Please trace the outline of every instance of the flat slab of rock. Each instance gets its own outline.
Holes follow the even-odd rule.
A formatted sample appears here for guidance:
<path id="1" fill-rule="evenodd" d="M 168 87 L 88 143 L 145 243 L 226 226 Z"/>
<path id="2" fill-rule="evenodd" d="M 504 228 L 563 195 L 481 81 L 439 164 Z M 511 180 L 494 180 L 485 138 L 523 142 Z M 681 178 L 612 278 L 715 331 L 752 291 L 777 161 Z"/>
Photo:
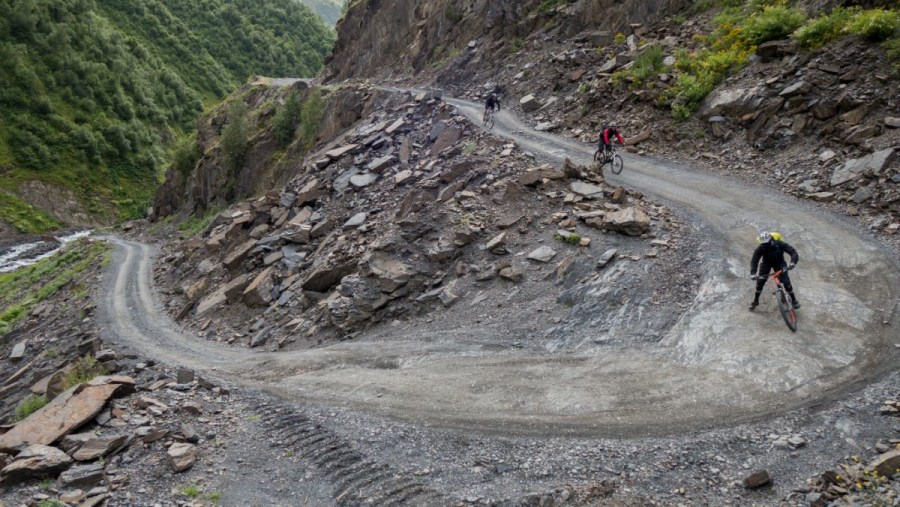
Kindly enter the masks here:
<path id="1" fill-rule="evenodd" d="M 520 99 L 520 104 L 525 112 L 530 112 L 540 108 L 540 104 L 541 105 L 533 94 L 528 94 Z"/>
<path id="2" fill-rule="evenodd" d="M 376 159 L 369 163 L 367 168 L 370 172 L 381 173 L 385 169 L 389 167 L 395 163 L 396 159 L 393 155 L 388 155 Z"/>
<path id="3" fill-rule="evenodd" d="M 876 174 L 880 174 L 883 169 L 893 161 L 896 151 L 893 147 L 884 150 L 878 151 L 861 158 L 849 160 L 834 170 L 830 182 L 832 187 L 846 183 L 859 177 L 867 170 L 871 170 Z"/>
<path id="4" fill-rule="evenodd" d="M 589 199 L 595 199 L 603 196 L 603 189 L 596 185 L 582 181 L 575 181 L 571 183 L 570 188 L 573 193 L 577 194 Z"/>
<path id="5" fill-rule="evenodd" d="M 105 474 L 103 466 L 98 463 L 92 463 L 73 467 L 67 470 L 60 475 L 58 481 L 59 485 L 63 488 L 90 488 L 100 483 L 104 478 Z"/>
<path id="6" fill-rule="evenodd" d="M 18 424 L 8 432 L 0 436 L 0 451 L 8 452 L 23 448 L 30 444 L 49 445 L 96 417 L 106 403 L 120 388 L 120 384 L 106 384 L 104 385 L 81 385 L 73 387 L 62 393 L 45 406 Z"/>
<path id="7" fill-rule="evenodd" d="M 340 158 L 344 155 L 356 149 L 359 146 L 356 144 L 349 144 L 329 151 L 324 154 L 330 159 L 335 160 Z"/>
<path id="8" fill-rule="evenodd" d="M 528 259 L 543 263 L 549 262 L 554 257 L 557 255 L 557 252 L 548 246 L 545 245 L 538 248 L 531 252 L 527 257 Z"/>
<path id="9" fill-rule="evenodd" d="M 350 184 L 356 189 L 361 189 L 366 187 L 377 181 L 379 175 L 371 173 L 367 173 L 365 174 L 359 174 L 355 175 L 350 178 Z"/>
<path id="10" fill-rule="evenodd" d="M 16 456 L 15 460 L 0 471 L 0 484 L 13 484 L 18 482 L 46 476 L 54 476 L 67 469 L 74 462 L 66 453 L 54 447 L 37 444 L 26 447 Z"/>
<path id="11" fill-rule="evenodd" d="M 771 483 L 771 478 L 767 470 L 761 470 L 753 473 L 746 477 L 743 481 L 744 487 L 749 489 L 753 489 L 761 487 Z"/>
<path id="12" fill-rule="evenodd" d="M 72 456 L 76 461 L 90 461 L 104 456 L 118 449 L 124 445 L 127 439 L 127 435 L 114 435 L 110 436 L 92 438 L 86 441 Z"/>
<path id="13" fill-rule="evenodd" d="M 609 264 L 616 256 L 618 252 L 617 249 L 609 249 L 601 255 L 598 259 L 596 264 L 597 268 L 602 268 Z"/>
<path id="14" fill-rule="evenodd" d="M 883 454 L 877 459 L 870 464 L 870 467 L 878 473 L 881 477 L 889 477 L 896 473 L 900 470 L 900 450 L 894 450 Z"/>
<path id="15" fill-rule="evenodd" d="M 18 343 L 14 346 L 10 355 L 8 359 L 12 362 L 17 362 L 23 359 L 26 349 L 27 344 L 27 340 Z"/>
<path id="16" fill-rule="evenodd" d="M 196 448 L 193 444 L 176 442 L 170 446 L 166 453 L 167 460 L 172 469 L 176 472 L 181 472 L 192 467 L 196 461 Z"/>
<path id="17" fill-rule="evenodd" d="M 496 236 L 486 243 L 486 250 L 493 252 L 498 251 L 505 248 L 507 236 L 505 232 Z"/>
<path id="18" fill-rule="evenodd" d="M 343 226 L 344 229 L 354 229 L 364 224 L 368 217 L 368 213 L 364 212 L 360 212 L 355 215 L 345 222 Z"/>

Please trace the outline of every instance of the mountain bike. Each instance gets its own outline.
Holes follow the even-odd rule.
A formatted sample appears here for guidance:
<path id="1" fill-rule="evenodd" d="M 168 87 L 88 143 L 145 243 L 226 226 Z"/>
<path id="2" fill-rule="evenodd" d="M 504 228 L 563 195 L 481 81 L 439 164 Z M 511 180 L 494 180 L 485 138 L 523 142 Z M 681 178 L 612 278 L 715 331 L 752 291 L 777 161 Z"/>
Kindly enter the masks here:
<path id="1" fill-rule="evenodd" d="M 788 327 L 792 332 L 796 332 L 797 328 L 797 317 L 794 308 L 794 302 L 792 298 L 785 288 L 781 280 L 780 275 L 785 272 L 784 268 L 769 275 L 769 278 L 773 279 L 774 285 L 774 293 L 779 310 L 784 320 Z"/>
<path id="2" fill-rule="evenodd" d="M 593 158 L 595 163 L 599 166 L 601 173 L 604 165 L 609 164 L 612 172 L 619 175 L 622 171 L 624 166 L 623 158 L 619 155 L 619 145 L 615 144 L 611 144 L 609 150 L 605 150 L 601 147 L 596 150 Z"/>
<path id="3" fill-rule="evenodd" d="M 490 107 L 485 113 L 483 117 L 483 126 L 488 129 L 492 129 L 495 123 L 494 109 Z"/>

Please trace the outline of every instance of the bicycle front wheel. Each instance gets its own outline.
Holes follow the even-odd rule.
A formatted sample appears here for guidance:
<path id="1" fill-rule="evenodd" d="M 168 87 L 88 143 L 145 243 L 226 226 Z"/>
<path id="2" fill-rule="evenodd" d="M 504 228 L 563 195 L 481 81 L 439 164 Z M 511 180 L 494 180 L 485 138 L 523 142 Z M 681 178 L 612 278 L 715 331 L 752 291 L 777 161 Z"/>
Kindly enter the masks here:
<path id="1" fill-rule="evenodd" d="M 494 127 L 495 121 L 495 115 L 493 114 L 491 114 L 488 119 L 487 123 L 487 127 L 488 129 L 492 129 Z"/>
<path id="2" fill-rule="evenodd" d="M 779 290 L 776 294 L 777 303 L 778 303 L 779 310 L 787 326 L 792 332 L 796 332 L 797 328 L 797 319 L 796 314 L 793 308 L 793 302 L 789 294 L 788 294 L 783 290 Z"/>
<path id="3" fill-rule="evenodd" d="M 615 174 L 619 174 L 622 172 L 624 165 L 623 159 L 617 153 L 610 162 L 611 166 L 611 171 Z"/>

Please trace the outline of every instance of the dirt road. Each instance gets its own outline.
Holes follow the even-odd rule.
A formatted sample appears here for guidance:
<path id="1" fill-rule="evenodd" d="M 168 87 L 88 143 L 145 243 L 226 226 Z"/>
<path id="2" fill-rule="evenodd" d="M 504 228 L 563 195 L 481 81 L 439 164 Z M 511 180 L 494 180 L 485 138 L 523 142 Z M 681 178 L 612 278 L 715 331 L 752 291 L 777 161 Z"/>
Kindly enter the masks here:
<path id="1" fill-rule="evenodd" d="M 541 353 L 511 350 L 492 352 L 466 347 L 462 338 L 490 333 L 474 325 L 442 330 L 424 327 L 379 331 L 428 334 L 428 341 L 381 340 L 378 334 L 320 349 L 298 352 L 264 353 L 221 347 L 180 333 L 160 309 L 151 288 L 151 248 L 121 241 L 111 267 L 110 289 L 100 307 L 110 340 L 127 343 L 149 356 L 175 364 L 214 371 L 234 381 L 265 388 L 285 397 L 346 406 L 431 425 L 495 431 L 545 434 L 562 433 L 611 436 L 673 433 L 752 419 L 840 394 L 856 381 L 874 378 L 896 365 L 900 355 L 894 344 L 900 319 L 895 308 L 900 290 L 900 269 L 891 254 L 841 218 L 766 189 L 663 162 L 625 154 L 625 171 L 610 181 L 646 192 L 699 216 L 717 242 L 695 251 L 704 275 L 699 294 L 676 324 L 659 343 L 602 348 L 582 353 Z M 777 229 L 800 251 L 801 262 L 792 275 L 804 308 L 800 311 L 800 331 L 789 333 L 770 300 L 754 314 L 745 309 L 751 294 L 749 259 L 758 229 Z M 583 164 L 589 161 L 594 147 L 544 133 L 535 132 L 504 111 L 498 115 L 494 133 L 514 139 L 522 148 L 558 162 L 565 156 Z M 475 122 L 481 114 L 481 105 L 447 99 Z"/>

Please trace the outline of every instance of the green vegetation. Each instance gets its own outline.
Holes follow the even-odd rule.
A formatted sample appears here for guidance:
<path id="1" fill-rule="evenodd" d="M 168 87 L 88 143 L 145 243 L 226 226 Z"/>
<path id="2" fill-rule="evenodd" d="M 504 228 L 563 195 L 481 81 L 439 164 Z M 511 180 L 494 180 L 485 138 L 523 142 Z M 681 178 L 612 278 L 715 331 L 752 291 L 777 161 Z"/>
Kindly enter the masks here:
<path id="1" fill-rule="evenodd" d="M 859 12 L 859 8 L 849 8 L 837 7 L 830 12 L 810 20 L 800 28 L 794 32 L 793 37 L 804 47 L 812 49 L 820 47 L 825 44 L 839 38 L 845 34 L 846 28 L 850 22 Z"/>
<path id="2" fill-rule="evenodd" d="M 885 50 L 888 58 L 891 63 L 894 74 L 900 75 L 900 36 L 896 36 L 886 41 L 882 46 Z"/>
<path id="3" fill-rule="evenodd" d="M 510 43 L 510 52 L 514 54 L 520 52 L 524 47 L 524 40 L 520 37 L 514 37 Z"/>
<path id="4" fill-rule="evenodd" d="M 300 134 L 304 144 L 307 149 L 311 148 L 315 145 L 316 139 L 321 129 L 325 111 L 325 105 L 321 90 L 318 88 L 311 90 L 304 103 L 300 115 Z"/>
<path id="5" fill-rule="evenodd" d="M 301 0 L 302 3 L 307 5 L 321 17 L 327 25 L 334 26 L 346 10 L 348 4 L 348 0 Z"/>
<path id="6" fill-rule="evenodd" d="M 462 20 L 463 16 L 463 12 L 458 5 L 454 3 L 450 3 L 446 8 L 444 13 L 447 20 L 454 24 L 458 23 Z"/>
<path id="7" fill-rule="evenodd" d="M 615 35 L 614 40 L 614 44 L 620 45 L 625 43 L 627 39 L 625 35 L 623 33 L 619 32 Z"/>
<path id="8" fill-rule="evenodd" d="M 236 172 L 242 168 L 247 151 L 249 148 L 249 136 L 246 115 L 247 117 L 247 106 L 240 99 L 233 102 L 228 109 L 226 123 L 222 131 L 221 140 L 222 151 L 226 162 L 232 170 Z"/>
<path id="9" fill-rule="evenodd" d="M 35 396 L 37 395 L 31 395 L 22 401 L 15 410 L 14 422 L 22 421 L 48 404 L 48 401 L 45 395 Z"/>
<path id="10" fill-rule="evenodd" d="M 633 65 L 628 69 L 616 72 L 613 79 L 617 82 L 625 78 L 630 77 L 635 86 L 639 86 L 647 80 L 655 78 L 663 71 L 665 67 L 663 63 L 664 55 L 662 47 L 656 44 L 652 44 L 645 47 L 642 51 L 636 58 Z"/>
<path id="11" fill-rule="evenodd" d="M 167 165 L 167 148 L 192 128 L 204 104 L 212 104 L 254 74 L 312 76 L 320 69 L 336 35 L 308 8 L 290 0 L 0 0 L 0 151 L 0 163 L 6 170 L 0 187 L 13 194 L 24 181 L 37 180 L 74 191 L 86 210 L 101 218 L 132 218 L 143 212 L 156 185 L 159 171 Z"/>
<path id="12" fill-rule="evenodd" d="M 209 500 L 213 502 L 216 505 L 218 505 L 222 497 L 222 493 L 218 491 L 217 491 L 210 493 L 208 496 Z"/>
<path id="13" fill-rule="evenodd" d="M 557 233 L 553 236 L 556 241 L 565 242 L 574 245 L 579 245 L 581 240 L 581 236 L 576 233 L 572 233 L 568 235 L 564 235 Z"/>
<path id="14" fill-rule="evenodd" d="M 219 207 L 214 207 L 209 209 L 200 217 L 192 216 L 187 219 L 178 225 L 178 229 L 187 237 L 192 237 L 204 230 L 215 218 L 221 210 Z"/>
<path id="15" fill-rule="evenodd" d="M 895 35 L 900 25 L 900 12 L 893 10 L 873 9 L 859 13 L 849 24 L 847 29 L 850 33 L 860 35 L 871 41 L 883 41 Z"/>
<path id="16" fill-rule="evenodd" d="M 802 10 L 780 4 L 764 6 L 762 11 L 751 15 L 746 21 L 738 26 L 742 26 L 745 35 L 744 42 L 751 45 L 757 45 L 768 41 L 786 37 L 803 24 L 807 17 Z"/>
<path id="17" fill-rule="evenodd" d="M 547 13 L 556 9 L 559 5 L 564 3 L 566 0 L 543 0 L 536 9 L 537 13 Z"/>
<path id="18" fill-rule="evenodd" d="M 279 108 L 273 120 L 273 127 L 276 139 L 281 147 L 289 145 L 294 139 L 296 129 L 299 123 L 301 106 L 296 92 L 292 92 L 285 101 L 284 105 Z"/>
<path id="19" fill-rule="evenodd" d="M 178 143 L 173 151 L 172 158 L 172 166 L 186 177 L 190 175 L 200 158 L 201 154 L 200 146 L 197 142 L 196 135 L 193 134 L 183 139 Z"/>
<path id="20" fill-rule="evenodd" d="M 55 293 L 61 288 L 70 283 L 76 282 L 81 279 L 85 271 L 98 263 L 103 263 L 111 248 L 107 243 L 81 240 L 66 246 L 62 252 L 33 264 L 10 273 L 0 273 L 0 335 L 5 334 L 14 325 L 24 318 L 35 306 Z"/>
<path id="21" fill-rule="evenodd" d="M 108 371 L 92 356 L 83 356 L 74 362 L 71 368 L 67 372 L 64 379 L 64 385 L 66 389 L 88 382 L 99 376 L 108 374 Z"/>
<path id="22" fill-rule="evenodd" d="M 66 504 L 58 500 L 54 499 L 45 499 L 38 502 L 37 507 L 66 507 Z"/>
<path id="23" fill-rule="evenodd" d="M 25 202 L 13 195 L 0 191 L 0 220 L 12 226 L 22 233 L 41 233 L 58 228 L 62 225 L 52 217 Z"/>
<path id="24" fill-rule="evenodd" d="M 202 492 L 202 491 L 198 484 L 194 483 L 185 485 L 178 491 L 183 495 L 192 498 L 198 498 Z"/>

